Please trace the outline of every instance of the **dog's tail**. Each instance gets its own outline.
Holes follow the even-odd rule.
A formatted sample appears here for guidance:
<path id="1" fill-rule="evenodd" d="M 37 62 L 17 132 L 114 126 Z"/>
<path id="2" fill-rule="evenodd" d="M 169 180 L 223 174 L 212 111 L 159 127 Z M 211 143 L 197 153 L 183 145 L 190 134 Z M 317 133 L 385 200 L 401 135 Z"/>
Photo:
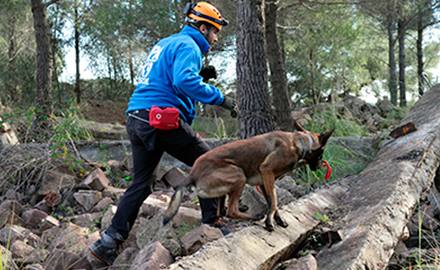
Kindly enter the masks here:
<path id="1" fill-rule="evenodd" d="M 183 195 L 186 188 L 187 187 L 193 184 L 193 180 L 194 180 L 191 174 L 177 187 L 177 188 L 175 192 L 172 197 L 171 201 L 165 213 L 163 221 L 163 225 L 166 225 L 176 214 L 177 213 L 183 199 Z"/>

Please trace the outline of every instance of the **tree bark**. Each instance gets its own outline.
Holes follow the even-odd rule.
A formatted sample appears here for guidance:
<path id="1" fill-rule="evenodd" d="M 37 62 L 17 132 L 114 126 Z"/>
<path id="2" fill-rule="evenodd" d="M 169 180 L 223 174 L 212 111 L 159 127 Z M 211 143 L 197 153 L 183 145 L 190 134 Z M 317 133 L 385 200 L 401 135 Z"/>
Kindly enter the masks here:
<path id="1" fill-rule="evenodd" d="M 272 90 L 272 99 L 276 126 L 281 130 L 286 131 L 291 131 L 293 127 L 293 122 L 291 114 L 291 103 L 288 88 L 286 72 L 284 64 L 284 54 L 277 35 L 277 0 L 267 0 L 265 7 L 265 16 L 267 55 L 269 61 L 271 86 Z"/>
<path id="2" fill-rule="evenodd" d="M 75 86 L 76 100 L 77 104 L 81 104 L 81 98 L 80 77 L 80 39 L 79 20 L 78 3 L 79 2 L 75 1 L 74 20 L 74 27 L 75 57 L 76 75 Z"/>
<path id="3" fill-rule="evenodd" d="M 406 23 L 404 19 L 399 19 L 398 24 L 399 49 L 399 80 L 400 102 L 400 107 L 406 107 L 407 103 L 406 96 L 406 89 L 405 70 L 406 66 L 405 57 L 405 42 L 406 26 L 405 28 Z"/>
<path id="4" fill-rule="evenodd" d="M 391 15 L 389 15 L 387 19 L 388 22 L 387 25 L 389 52 L 389 82 L 390 100 L 393 105 L 397 105 L 397 82 L 396 69 L 395 48 L 394 50 L 395 41 L 393 33 L 394 31 L 394 23 L 393 19 Z"/>
<path id="5" fill-rule="evenodd" d="M 40 0 L 31 0 L 32 9 L 34 20 L 34 25 L 36 41 L 37 60 L 36 83 L 36 93 L 34 106 L 35 110 L 35 118 L 32 129 L 34 134 L 46 128 L 48 120 L 52 111 L 52 79 L 53 65 L 49 34 L 49 26 L 46 15 L 46 5 Z"/>
<path id="6" fill-rule="evenodd" d="M 422 45 L 423 41 L 423 33 L 424 29 L 423 22 L 423 12 L 419 12 L 418 16 L 417 27 L 417 35 L 418 37 L 416 42 L 417 52 L 417 58 L 418 66 L 417 64 L 418 84 L 418 92 L 421 97 L 424 94 L 423 81 L 424 62 L 423 61 L 423 49 Z"/>
<path id="7" fill-rule="evenodd" d="M 264 2 L 260 0 L 238 0 L 237 25 L 236 44 L 237 42 L 237 87 L 238 105 L 240 110 L 239 115 L 239 129 L 241 138 L 248 138 L 256 135 L 265 133 L 273 130 L 273 117 L 271 113 L 269 98 L 267 78 L 267 63 L 265 47 L 264 28 Z"/>

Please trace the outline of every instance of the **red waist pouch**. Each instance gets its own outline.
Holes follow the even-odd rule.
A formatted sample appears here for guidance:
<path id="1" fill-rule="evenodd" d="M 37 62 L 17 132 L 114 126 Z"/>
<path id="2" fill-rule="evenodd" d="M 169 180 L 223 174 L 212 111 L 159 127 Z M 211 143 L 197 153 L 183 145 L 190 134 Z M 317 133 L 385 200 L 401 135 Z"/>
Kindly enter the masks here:
<path id="1" fill-rule="evenodd" d="M 177 129 L 179 126 L 179 117 L 180 113 L 178 109 L 171 107 L 160 108 L 156 106 L 152 106 L 149 113 L 149 117 L 150 125 L 158 129 L 163 130 L 168 130 Z"/>

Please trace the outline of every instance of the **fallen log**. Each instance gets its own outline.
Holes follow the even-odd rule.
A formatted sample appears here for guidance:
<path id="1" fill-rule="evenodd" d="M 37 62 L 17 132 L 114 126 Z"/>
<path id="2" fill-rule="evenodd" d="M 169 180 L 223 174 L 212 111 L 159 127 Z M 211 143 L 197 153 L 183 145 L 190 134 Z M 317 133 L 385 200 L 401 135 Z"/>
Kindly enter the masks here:
<path id="1" fill-rule="evenodd" d="M 417 131 L 395 139 L 388 142 L 383 145 L 373 161 L 354 179 L 351 187 L 341 199 L 340 206 L 344 208 L 346 215 L 335 221 L 334 226 L 342 230 L 345 237 L 342 241 L 325 250 L 318 253 L 316 257 L 319 269 L 385 269 L 397 243 L 401 237 L 408 221 L 412 215 L 422 194 L 430 188 L 440 163 L 439 153 L 440 147 L 440 85 L 437 85 L 424 95 L 413 107 L 406 117 L 402 120 L 402 124 L 411 122 L 417 124 Z"/>

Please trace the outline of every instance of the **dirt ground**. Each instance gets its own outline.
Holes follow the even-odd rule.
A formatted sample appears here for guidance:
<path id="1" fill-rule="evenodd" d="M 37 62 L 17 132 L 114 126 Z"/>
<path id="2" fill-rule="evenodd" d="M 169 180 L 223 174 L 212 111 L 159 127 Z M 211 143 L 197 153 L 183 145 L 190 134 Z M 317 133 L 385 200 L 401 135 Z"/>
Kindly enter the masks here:
<path id="1" fill-rule="evenodd" d="M 81 107 L 81 112 L 84 118 L 87 120 L 95 121 L 101 123 L 107 123 L 125 125 L 126 123 L 126 117 L 125 112 L 128 106 L 126 102 L 103 101 L 97 100 L 86 100 Z"/>

